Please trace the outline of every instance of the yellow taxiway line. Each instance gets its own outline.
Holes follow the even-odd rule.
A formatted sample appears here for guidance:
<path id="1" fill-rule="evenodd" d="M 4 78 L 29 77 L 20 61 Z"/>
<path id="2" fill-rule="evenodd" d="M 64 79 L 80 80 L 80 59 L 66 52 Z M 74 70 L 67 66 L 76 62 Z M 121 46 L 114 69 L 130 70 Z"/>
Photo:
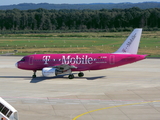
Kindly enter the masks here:
<path id="1" fill-rule="evenodd" d="M 108 107 L 97 109 L 83 113 L 79 115 L 72 119 L 72 120 L 76 120 L 80 117 L 87 114 L 98 111 L 107 109 L 120 107 L 133 105 L 142 104 L 151 103 L 156 102 L 160 102 L 160 100 L 156 100 L 158 101 L 153 101 L 143 102 L 137 103 L 127 104 L 115 106 Z"/>

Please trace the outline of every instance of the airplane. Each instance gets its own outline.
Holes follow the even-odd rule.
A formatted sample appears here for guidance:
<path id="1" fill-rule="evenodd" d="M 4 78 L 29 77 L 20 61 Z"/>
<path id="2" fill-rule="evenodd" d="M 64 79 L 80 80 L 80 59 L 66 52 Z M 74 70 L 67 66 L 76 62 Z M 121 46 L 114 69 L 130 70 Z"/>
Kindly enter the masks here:
<path id="1" fill-rule="evenodd" d="M 142 28 L 137 28 L 133 30 L 133 31 L 125 41 L 116 52 L 112 53 L 82 53 L 62 54 L 36 54 L 25 56 L 19 61 L 16 63 L 16 67 L 20 69 L 28 70 L 32 70 L 34 72 L 32 78 L 36 78 L 36 71 L 41 70 L 44 77 L 53 77 L 62 74 L 69 74 L 68 78 L 73 80 L 74 76 L 73 71 L 79 71 L 78 76 L 83 78 L 84 74 L 82 71 L 86 71 L 105 69 L 116 67 L 127 64 L 131 63 L 145 59 L 147 55 L 139 55 L 137 54 L 140 40 L 142 32 Z"/>

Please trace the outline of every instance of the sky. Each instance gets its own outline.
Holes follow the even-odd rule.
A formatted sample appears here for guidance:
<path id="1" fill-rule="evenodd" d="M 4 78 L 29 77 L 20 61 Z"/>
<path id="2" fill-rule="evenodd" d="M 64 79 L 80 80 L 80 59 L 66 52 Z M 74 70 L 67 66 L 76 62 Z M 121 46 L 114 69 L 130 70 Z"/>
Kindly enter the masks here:
<path id="1" fill-rule="evenodd" d="M 59 4 L 65 3 L 69 4 L 73 4 L 86 3 L 116 3 L 127 2 L 131 2 L 128 0 L 10 0 L 12 1 L 5 0 L 1 0 L 0 3 L 0 5 L 10 5 L 24 3 L 44 3 Z M 141 2 L 152 1 L 150 0 L 135 0 L 133 1 L 132 2 L 132 3 L 136 3 Z M 160 2 L 160 0 L 156 0 L 156 2 Z"/>

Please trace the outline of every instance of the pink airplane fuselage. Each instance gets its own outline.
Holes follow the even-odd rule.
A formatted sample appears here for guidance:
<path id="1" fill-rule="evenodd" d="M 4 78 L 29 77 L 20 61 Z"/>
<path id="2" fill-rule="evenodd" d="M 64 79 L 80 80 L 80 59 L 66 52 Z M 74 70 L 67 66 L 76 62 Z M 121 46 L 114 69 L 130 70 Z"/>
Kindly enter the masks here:
<path id="1" fill-rule="evenodd" d="M 18 68 L 28 70 L 41 70 L 45 67 L 52 67 L 62 65 L 68 65 L 76 67 L 71 69 L 73 71 L 78 71 L 93 70 L 97 70 L 110 68 L 120 66 L 126 64 L 132 63 L 137 61 L 145 59 L 146 55 L 128 54 L 114 54 L 99 53 L 95 54 L 38 54 L 30 55 L 26 56 L 23 58 L 24 60 L 19 61 L 17 65 Z"/>

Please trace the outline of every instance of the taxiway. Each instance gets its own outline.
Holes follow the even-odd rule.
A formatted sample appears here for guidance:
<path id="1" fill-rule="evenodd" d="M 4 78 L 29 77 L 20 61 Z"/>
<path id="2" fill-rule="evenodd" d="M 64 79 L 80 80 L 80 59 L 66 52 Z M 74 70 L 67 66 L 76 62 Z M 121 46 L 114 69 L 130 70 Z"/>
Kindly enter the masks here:
<path id="1" fill-rule="evenodd" d="M 33 73 L 32 71 L 27 71 L 18 69 L 14 66 L 16 62 L 21 59 L 21 57 L 5 56 L 0 56 L 0 96 L 8 102 L 18 110 L 20 120 L 87 120 L 160 120 L 160 59 L 147 59 L 131 64 L 115 68 L 103 70 L 95 71 L 84 71 L 85 76 L 79 79 L 75 73 L 75 79 L 68 79 L 68 76 L 60 76 L 51 78 L 47 78 L 43 77 L 40 71 L 37 72 L 37 78 L 32 79 L 31 77 Z"/>

